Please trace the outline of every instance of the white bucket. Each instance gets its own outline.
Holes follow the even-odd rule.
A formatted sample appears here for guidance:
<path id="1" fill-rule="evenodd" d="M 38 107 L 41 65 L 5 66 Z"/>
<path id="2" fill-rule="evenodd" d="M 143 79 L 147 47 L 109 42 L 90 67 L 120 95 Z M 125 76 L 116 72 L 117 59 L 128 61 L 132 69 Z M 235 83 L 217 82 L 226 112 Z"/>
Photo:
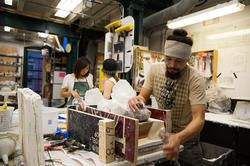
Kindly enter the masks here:
<path id="1" fill-rule="evenodd" d="M 7 109 L 1 110 L 0 111 L 0 132 L 2 132 L 7 131 L 10 127 L 11 129 L 12 121 L 12 116 L 14 109 L 14 107 L 9 107 L 8 105 Z"/>
<path id="2" fill-rule="evenodd" d="M 58 118 L 59 110 L 58 108 L 48 107 L 42 107 L 42 114 L 43 130 L 43 134 L 48 134 L 55 133 L 57 129 L 58 123 Z"/>

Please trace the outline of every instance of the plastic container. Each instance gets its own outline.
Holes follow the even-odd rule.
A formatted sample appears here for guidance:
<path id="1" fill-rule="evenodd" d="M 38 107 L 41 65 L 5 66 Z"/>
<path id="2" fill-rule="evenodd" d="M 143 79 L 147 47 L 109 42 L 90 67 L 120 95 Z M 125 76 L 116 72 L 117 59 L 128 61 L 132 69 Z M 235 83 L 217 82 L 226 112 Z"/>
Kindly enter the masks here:
<path id="1" fill-rule="evenodd" d="M 223 147 L 211 144 L 205 142 L 201 142 L 201 146 L 203 153 L 203 165 L 206 166 L 229 166 L 233 165 L 233 150 L 228 148 Z"/>
<path id="2" fill-rule="evenodd" d="M 7 109 L 3 110 L 0 110 L 0 132 L 2 132 L 6 131 L 10 128 L 13 126 L 11 126 L 12 124 L 12 117 L 14 109 L 14 107 L 12 107 L 8 106 Z"/>
<path id="3" fill-rule="evenodd" d="M 59 109 L 58 108 L 48 107 L 44 107 L 43 105 L 42 110 L 42 114 L 43 130 L 43 134 L 51 134 L 56 132 L 57 130 L 58 123 L 58 119 Z"/>
<path id="4" fill-rule="evenodd" d="M 9 156 L 13 153 L 15 152 L 16 148 L 16 146 L 18 138 L 18 134 L 6 132 L 2 132 L 1 134 L 0 132 L 0 159 L 2 159 L 4 163 L 4 164 L 8 165 L 8 156 Z M 11 163 L 10 165 L 12 165 Z"/>

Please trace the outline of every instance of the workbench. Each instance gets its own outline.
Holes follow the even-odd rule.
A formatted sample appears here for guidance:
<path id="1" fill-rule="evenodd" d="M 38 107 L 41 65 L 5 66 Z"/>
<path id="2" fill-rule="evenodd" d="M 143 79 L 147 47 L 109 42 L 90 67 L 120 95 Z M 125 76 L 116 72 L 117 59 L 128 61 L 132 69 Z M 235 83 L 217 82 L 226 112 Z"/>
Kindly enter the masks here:
<path id="1" fill-rule="evenodd" d="M 220 146 L 230 148 L 234 150 L 234 163 L 235 165 L 239 164 L 240 160 L 249 160 L 245 162 L 248 162 L 250 165 L 249 157 L 250 159 L 249 139 L 250 141 L 250 122 L 236 119 L 233 116 L 233 114 L 222 114 L 206 113 L 205 116 L 205 125 L 201 133 L 201 141 L 206 142 Z"/>
<path id="2" fill-rule="evenodd" d="M 238 127 L 248 129 L 250 129 L 250 122 L 242 120 L 237 119 L 233 117 L 233 114 L 220 114 L 210 113 L 206 113 L 205 116 L 205 120 L 208 121 L 217 123 L 230 126 L 231 127 Z"/>
<path id="3" fill-rule="evenodd" d="M 53 162 L 54 166 L 62 166 L 61 162 L 66 166 L 73 166 L 71 165 L 78 166 L 83 166 L 75 160 L 73 159 L 79 159 L 84 165 L 85 166 L 123 166 L 133 165 L 131 163 L 125 160 L 121 160 L 119 161 L 117 160 L 106 164 L 102 162 L 99 160 L 99 156 L 95 153 L 86 151 L 76 151 L 76 154 L 70 153 L 66 155 L 62 150 L 60 151 L 49 151 L 49 152 L 45 150 L 44 155 L 45 153 L 45 159 L 56 159 L 56 162 Z M 152 153 L 143 155 L 138 157 L 138 159 L 136 165 L 153 165 L 151 164 L 167 161 L 162 151 L 158 151 Z M 10 163 L 12 163 L 16 161 L 16 160 L 19 161 L 20 154 L 18 155 L 14 155 L 18 157 L 17 158 L 15 157 L 14 159 L 10 157 L 9 159 Z M 17 126 L 12 128 L 11 129 L 10 131 L 17 133 L 18 133 L 18 128 Z M 0 166 L 4 165 L 0 159 Z M 51 165 L 52 165 L 52 162 L 46 162 L 47 165 L 47 163 Z M 16 152 L 19 153 L 19 152 L 20 151 Z"/>
<path id="4" fill-rule="evenodd" d="M 45 151 L 45 159 L 49 159 L 49 158 L 53 159 L 57 159 L 56 162 L 53 162 L 54 166 L 61 166 L 60 162 L 61 162 L 66 166 L 72 166 L 72 165 L 77 166 L 81 166 L 81 164 L 76 160 L 79 160 L 83 165 L 96 166 L 125 166 L 132 165 L 131 163 L 125 160 L 121 161 L 117 160 L 106 164 L 100 161 L 98 155 L 92 152 L 82 151 L 77 151 L 74 153 L 65 154 L 63 151 Z M 158 151 L 153 153 L 152 153 L 141 156 L 139 156 L 136 165 L 153 165 L 151 164 L 162 162 L 167 160 L 164 156 L 162 151 Z M 49 163 L 52 164 L 52 162 L 46 162 L 47 165 Z"/>

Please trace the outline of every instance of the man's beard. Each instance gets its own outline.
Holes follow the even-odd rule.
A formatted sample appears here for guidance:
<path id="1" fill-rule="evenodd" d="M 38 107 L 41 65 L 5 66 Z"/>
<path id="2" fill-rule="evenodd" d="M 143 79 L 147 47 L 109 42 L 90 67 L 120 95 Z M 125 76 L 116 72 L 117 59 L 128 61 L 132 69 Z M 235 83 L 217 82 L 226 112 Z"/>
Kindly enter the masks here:
<path id="1" fill-rule="evenodd" d="M 181 74 L 181 71 L 179 71 L 176 73 L 172 73 L 167 70 L 169 69 L 166 69 L 165 76 L 175 80 L 179 78 L 180 78 Z"/>

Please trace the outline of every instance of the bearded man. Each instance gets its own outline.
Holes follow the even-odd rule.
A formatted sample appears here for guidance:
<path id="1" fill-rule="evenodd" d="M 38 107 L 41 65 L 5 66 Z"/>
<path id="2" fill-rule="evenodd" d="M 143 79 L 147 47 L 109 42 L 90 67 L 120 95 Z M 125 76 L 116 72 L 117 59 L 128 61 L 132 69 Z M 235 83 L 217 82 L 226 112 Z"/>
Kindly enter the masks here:
<path id="1" fill-rule="evenodd" d="M 139 112 L 138 103 L 142 102 L 145 104 L 151 94 L 155 97 L 159 108 L 164 109 L 172 109 L 172 133 L 165 133 L 165 136 L 169 138 L 168 143 L 164 143 L 163 150 L 164 155 L 170 160 L 176 160 L 178 155 L 181 166 L 198 166 L 202 165 L 202 153 L 199 140 L 200 131 L 201 131 L 204 125 L 205 107 L 205 84 L 202 76 L 194 69 L 187 64 L 188 61 L 191 54 L 191 49 L 193 42 L 191 38 L 187 36 L 187 32 L 182 29 L 176 29 L 167 39 L 165 43 L 164 53 L 165 55 L 164 63 L 153 64 L 148 72 L 143 86 L 139 95 L 129 100 L 128 104 L 131 109 Z M 184 144 L 184 151 L 179 153 L 179 146 Z"/>

